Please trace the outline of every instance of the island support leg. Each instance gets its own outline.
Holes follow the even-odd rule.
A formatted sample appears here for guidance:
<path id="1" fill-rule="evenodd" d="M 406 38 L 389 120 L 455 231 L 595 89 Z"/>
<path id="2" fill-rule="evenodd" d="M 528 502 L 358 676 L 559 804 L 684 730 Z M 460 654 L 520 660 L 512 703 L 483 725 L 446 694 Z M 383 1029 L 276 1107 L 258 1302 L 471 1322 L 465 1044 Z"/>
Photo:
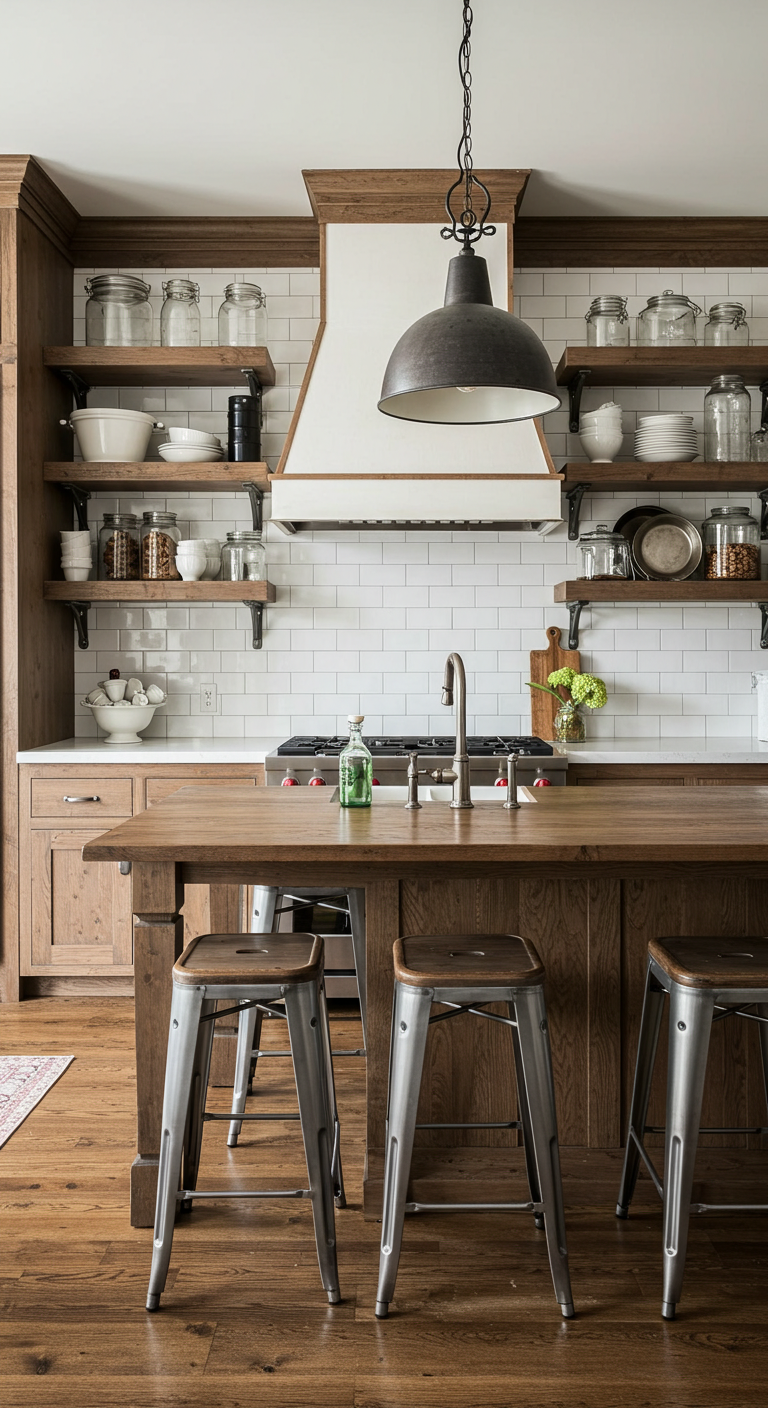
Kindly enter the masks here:
<path id="1" fill-rule="evenodd" d="M 172 967 L 183 948 L 183 923 L 180 914 L 184 896 L 180 865 L 173 862 L 132 863 L 134 930 L 135 1020 L 137 1082 L 137 1155 L 131 1169 L 131 1226 L 150 1227 L 154 1222 L 167 1041 L 172 993 Z"/>

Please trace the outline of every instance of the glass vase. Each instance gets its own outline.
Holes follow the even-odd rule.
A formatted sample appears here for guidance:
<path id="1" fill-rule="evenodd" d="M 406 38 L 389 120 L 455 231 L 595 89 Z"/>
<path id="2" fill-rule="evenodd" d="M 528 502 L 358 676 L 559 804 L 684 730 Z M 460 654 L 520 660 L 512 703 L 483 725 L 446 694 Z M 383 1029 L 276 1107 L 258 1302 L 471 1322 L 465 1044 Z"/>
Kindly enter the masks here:
<path id="1" fill-rule="evenodd" d="M 556 741 L 565 742 L 581 742 L 586 740 L 586 730 L 585 721 L 578 704 L 571 701 L 561 703 L 554 717 L 554 737 Z"/>

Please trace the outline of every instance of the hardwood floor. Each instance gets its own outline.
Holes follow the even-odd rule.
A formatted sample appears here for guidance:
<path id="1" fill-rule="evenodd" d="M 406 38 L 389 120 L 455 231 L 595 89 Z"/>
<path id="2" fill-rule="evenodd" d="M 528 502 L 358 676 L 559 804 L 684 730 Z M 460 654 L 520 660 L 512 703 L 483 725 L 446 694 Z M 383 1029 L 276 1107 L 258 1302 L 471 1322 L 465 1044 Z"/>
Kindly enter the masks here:
<path id="1" fill-rule="evenodd" d="M 643 1202 L 628 1222 L 616 1222 L 610 1204 L 568 1209 L 568 1236 L 577 1319 L 563 1323 L 553 1297 L 543 1237 L 526 1216 L 424 1216 L 408 1220 L 394 1312 L 384 1324 L 373 1320 L 379 1225 L 363 1220 L 364 1078 L 360 1060 L 337 1061 L 348 1207 L 336 1216 L 343 1304 L 328 1307 L 317 1272 L 310 1207 L 302 1203 L 201 1204 L 178 1226 L 163 1307 L 157 1316 L 144 1311 L 152 1232 L 128 1226 L 128 1172 L 135 1141 L 133 1013 L 131 1000 L 42 999 L 3 1009 L 4 1051 L 77 1054 L 75 1062 L 1 1152 L 3 1203 L 4 1408 L 136 1408 L 146 1404 L 185 1408 L 402 1408 L 752 1408 L 768 1399 L 768 1215 L 695 1218 L 679 1320 L 669 1325 L 660 1319 L 661 1243 L 660 1205 Z M 246 1131 L 238 1150 L 226 1150 L 225 1124 L 207 1127 L 200 1187 L 222 1186 L 228 1179 L 291 1180 L 302 1173 L 303 1159 L 298 1127 L 290 1123 Z M 296 1108 L 288 1062 L 262 1062 L 265 1108 Z M 338 1021 L 334 1044 L 356 1045 L 360 1028 Z M 282 1024 L 265 1023 L 264 1042 L 279 1043 Z M 226 1109 L 226 1090 L 211 1092 L 211 1108 Z"/>

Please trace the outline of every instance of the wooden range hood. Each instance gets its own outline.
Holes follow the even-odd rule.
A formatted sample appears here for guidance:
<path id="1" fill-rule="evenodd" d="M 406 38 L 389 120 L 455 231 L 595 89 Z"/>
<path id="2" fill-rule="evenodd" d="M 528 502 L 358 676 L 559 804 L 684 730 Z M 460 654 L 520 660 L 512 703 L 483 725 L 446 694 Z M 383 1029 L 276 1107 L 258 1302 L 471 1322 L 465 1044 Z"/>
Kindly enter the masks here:
<path id="1" fill-rule="evenodd" d="M 272 476 L 272 519 L 287 532 L 330 527 L 352 530 L 439 524 L 468 529 L 549 529 L 561 521 L 560 484 L 538 422 L 449 426 L 397 421 L 377 410 L 383 372 L 394 343 L 414 320 L 442 303 L 449 253 L 438 232 L 445 223 L 444 198 L 455 173 L 443 170 L 305 171 L 304 178 L 320 230 L 321 320 L 277 474 Z M 491 191 L 497 235 L 483 242 L 496 304 L 511 308 L 514 217 L 530 173 L 519 169 L 481 173 Z"/>

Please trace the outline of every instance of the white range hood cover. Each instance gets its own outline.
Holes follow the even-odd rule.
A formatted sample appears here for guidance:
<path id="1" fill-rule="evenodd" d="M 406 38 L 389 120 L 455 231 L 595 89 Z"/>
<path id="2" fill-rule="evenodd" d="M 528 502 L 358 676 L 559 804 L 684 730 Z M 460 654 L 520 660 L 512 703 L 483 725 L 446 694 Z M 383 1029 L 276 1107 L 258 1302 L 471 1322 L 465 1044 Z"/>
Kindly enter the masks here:
<path id="1" fill-rule="evenodd" d="M 401 421 L 382 414 L 377 407 L 384 371 L 395 343 L 413 321 L 442 304 L 449 257 L 455 252 L 433 224 L 328 224 L 326 228 L 326 324 L 315 347 L 280 474 L 272 479 L 272 519 L 287 526 L 363 525 L 443 522 L 549 527 L 561 521 L 560 478 L 553 474 L 533 420 L 491 425 L 444 426 Z M 482 243 L 496 306 L 507 306 L 506 226 L 499 225 L 495 236 Z"/>

